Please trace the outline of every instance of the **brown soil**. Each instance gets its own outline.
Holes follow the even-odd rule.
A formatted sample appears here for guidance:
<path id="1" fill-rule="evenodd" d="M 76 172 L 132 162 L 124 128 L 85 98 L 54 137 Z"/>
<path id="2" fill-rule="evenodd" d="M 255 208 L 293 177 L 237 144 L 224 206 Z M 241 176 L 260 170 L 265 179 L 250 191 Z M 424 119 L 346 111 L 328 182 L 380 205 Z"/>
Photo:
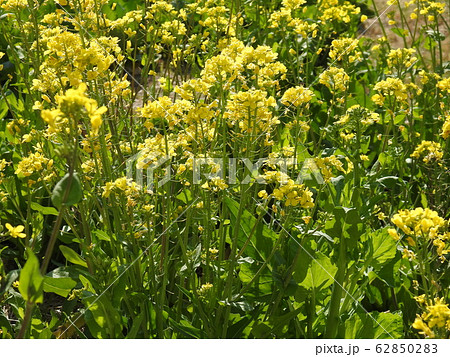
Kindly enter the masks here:
<path id="1" fill-rule="evenodd" d="M 388 5 L 386 0 L 373 0 L 380 16 L 378 20 L 376 17 L 368 19 L 365 23 L 366 29 L 364 32 L 364 36 L 372 39 L 377 39 L 383 36 L 383 34 L 381 23 L 385 30 L 389 42 L 392 48 L 410 47 L 413 39 L 408 35 L 406 38 L 406 46 L 403 38 L 391 31 L 397 27 L 402 27 L 401 16 L 401 12 L 399 11 L 398 4 Z M 418 19 L 410 20 L 410 15 L 416 6 L 414 3 L 407 9 L 405 3 L 410 1 L 399 0 L 400 3 L 409 27 L 414 34 L 414 30 L 418 34 L 421 27 L 425 25 L 425 21 L 422 14 Z M 442 20 L 439 25 L 439 30 L 445 37 L 441 44 L 442 46 L 443 62 L 450 61 L 450 34 L 448 29 Z M 431 55 L 429 51 L 424 48 L 424 44 L 421 44 L 420 49 L 425 59 L 430 59 Z M 448 17 L 450 9 L 446 8 L 446 11 L 443 15 Z M 397 22 L 393 25 L 388 25 L 391 19 Z"/>

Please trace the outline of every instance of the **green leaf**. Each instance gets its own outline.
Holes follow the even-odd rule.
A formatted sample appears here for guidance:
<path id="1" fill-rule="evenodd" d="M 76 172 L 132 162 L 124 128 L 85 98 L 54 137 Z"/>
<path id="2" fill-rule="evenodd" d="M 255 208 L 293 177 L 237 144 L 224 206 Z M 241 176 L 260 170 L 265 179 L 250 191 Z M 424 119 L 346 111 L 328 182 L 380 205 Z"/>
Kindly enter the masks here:
<path id="1" fill-rule="evenodd" d="M 406 29 L 400 28 L 391 28 L 391 31 L 399 36 L 403 38 L 407 36 L 408 32 Z"/>
<path id="2" fill-rule="evenodd" d="M 391 338 L 396 339 L 403 337 L 403 323 L 402 316 L 398 314 L 383 312 L 376 312 L 366 313 L 353 314 L 345 323 L 345 338 L 356 339 L 387 339 Z"/>
<path id="3" fill-rule="evenodd" d="M 73 250 L 70 248 L 66 246 L 61 246 L 59 247 L 66 260 L 74 264 L 79 265 L 87 268 L 87 264 L 85 260 Z"/>
<path id="4" fill-rule="evenodd" d="M 55 293 L 63 297 L 67 297 L 72 289 L 76 286 L 76 282 L 70 278 L 53 278 L 45 275 L 44 280 L 44 284 L 43 288 L 45 292 L 50 292 Z"/>
<path id="5" fill-rule="evenodd" d="M 77 173 L 74 172 L 71 180 L 70 187 L 68 187 L 69 183 L 69 174 L 66 174 L 55 186 L 53 190 L 51 198 L 54 205 L 60 210 L 62 204 L 69 206 L 73 205 L 77 203 L 81 200 L 82 196 L 82 187 Z M 67 189 L 68 191 L 67 199 L 63 202 L 64 197 Z"/>
<path id="6" fill-rule="evenodd" d="M 257 282 L 257 285 L 255 289 L 259 295 L 271 294 L 273 291 L 273 278 L 267 265 L 266 268 L 261 272 Z M 260 264 L 256 263 L 250 264 L 241 264 L 239 270 L 239 277 L 242 283 L 246 284 L 250 283 L 254 276 L 259 270 L 262 264 Z M 249 290 L 252 291 L 252 289 Z"/>
<path id="7" fill-rule="evenodd" d="M 101 230 L 96 230 L 92 232 L 96 237 L 100 240 L 108 241 L 108 243 L 111 239 L 107 233 Z"/>
<path id="8" fill-rule="evenodd" d="M 371 233 L 369 235 L 370 244 L 369 251 L 366 257 L 367 261 L 370 261 L 373 266 L 378 269 L 382 268 L 384 264 L 388 261 L 392 260 L 395 256 L 397 251 L 396 247 L 396 243 L 394 239 L 387 233 L 387 228 L 384 228 Z"/>
<path id="9" fill-rule="evenodd" d="M 171 328 L 172 326 L 175 330 L 184 334 L 189 338 L 204 338 L 204 331 L 200 329 L 193 327 L 189 322 L 185 320 L 181 320 L 179 323 L 177 322 L 173 319 L 169 317 L 169 321 Z"/>
<path id="10" fill-rule="evenodd" d="M 136 317 L 133 320 L 132 326 L 130 330 L 127 334 L 125 338 L 128 339 L 135 339 L 139 331 L 141 331 L 141 325 L 144 320 L 145 316 L 145 311 L 143 311 Z"/>
<path id="11" fill-rule="evenodd" d="M 31 207 L 32 209 L 41 213 L 44 215 L 53 215 L 57 216 L 58 215 L 58 211 L 53 207 L 45 207 L 35 202 L 31 202 Z"/>
<path id="12" fill-rule="evenodd" d="M 184 203 L 187 204 L 191 202 L 192 200 L 192 194 L 190 190 L 186 189 L 184 189 L 181 193 L 176 196 L 176 198 L 180 200 Z"/>
<path id="13" fill-rule="evenodd" d="M 20 273 L 19 284 L 19 290 L 22 296 L 27 302 L 34 303 L 43 303 L 43 284 L 44 278 L 40 272 L 40 268 L 38 260 L 34 254 L 30 249 L 27 249 L 27 254 L 28 256 L 27 261 Z"/>
<path id="14" fill-rule="evenodd" d="M 1 100 L 0 103 L 0 119 L 3 119 L 6 115 L 8 111 L 8 107 L 6 101 L 7 100 Z"/>
<path id="15" fill-rule="evenodd" d="M 242 249 L 245 244 L 247 244 L 243 254 L 249 256 L 255 260 L 264 261 L 269 255 L 272 249 L 274 243 L 279 236 L 265 225 L 257 222 L 257 220 L 248 210 L 243 210 L 241 214 L 240 223 L 240 228 L 238 232 L 238 241 L 239 249 Z M 239 203 L 228 197 L 224 197 L 224 201 L 231 212 L 231 218 L 232 228 L 236 225 L 237 218 L 239 210 Z M 250 238 L 250 234 L 254 228 L 253 234 Z"/>
<path id="16" fill-rule="evenodd" d="M 318 291 L 322 290 L 329 287 L 333 283 L 335 275 L 337 271 L 337 267 L 331 263 L 331 259 L 318 251 L 314 260 L 312 261 L 305 278 L 300 284 L 302 286 L 307 289 L 314 289 Z"/>

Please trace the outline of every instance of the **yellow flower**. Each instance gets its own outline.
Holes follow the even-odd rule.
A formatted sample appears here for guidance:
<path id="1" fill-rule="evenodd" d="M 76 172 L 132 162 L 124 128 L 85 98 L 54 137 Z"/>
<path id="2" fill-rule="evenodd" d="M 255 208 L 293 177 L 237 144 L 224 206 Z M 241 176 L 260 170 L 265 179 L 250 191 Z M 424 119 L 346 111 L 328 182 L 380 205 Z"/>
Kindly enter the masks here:
<path id="1" fill-rule="evenodd" d="M 358 45 L 358 40 L 350 38 L 343 38 L 337 39 L 332 41 L 332 46 L 330 50 L 329 56 L 334 62 L 341 61 L 347 61 L 351 63 L 361 58 L 361 52 L 356 49 Z"/>
<path id="2" fill-rule="evenodd" d="M 399 236 L 397 231 L 395 229 L 391 228 L 387 230 L 388 234 L 395 240 L 399 240 L 400 238 L 400 236 Z"/>
<path id="3" fill-rule="evenodd" d="M 23 233 L 24 227 L 23 225 L 18 225 L 17 227 L 13 227 L 11 224 L 7 223 L 6 222 L 5 226 L 8 230 L 9 235 L 14 238 L 25 238 L 27 234 Z"/>
<path id="4" fill-rule="evenodd" d="M 425 336 L 430 338 L 434 338 L 434 334 L 430 328 L 428 326 L 422 319 L 420 316 L 417 316 L 412 326 L 414 328 L 420 331 L 419 332 L 419 333 L 425 335 Z"/>
<path id="5" fill-rule="evenodd" d="M 281 100 L 281 101 L 284 105 L 288 105 L 291 104 L 297 107 L 302 104 L 306 104 L 306 103 L 310 102 L 314 94 L 311 90 L 307 89 L 302 86 L 297 86 L 294 88 L 289 88 L 284 94 Z"/>
<path id="6" fill-rule="evenodd" d="M 428 164 L 432 161 L 440 161 L 443 157 L 444 153 L 441 149 L 441 144 L 431 141 L 427 141 L 423 140 L 411 155 L 411 157 L 415 158 L 419 158 L 423 156 L 423 162 Z"/>
<path id="7" fill-rule="evenodd" d="M 442 129 L 441 135 L 444 139 L 448 139 L 446 138 L 450 137 L 450 115 L 448 115 L 445 122 L 444 123 Z"/>
<path id="8" fill-rule="evenodd" d="M 258 197 L 262 198 L 263 199 L 267 199 L 268 197 L 268 192 L 267 194 L 266 190 L 262 190 L 258 192 Z"/>
<path id="9" fill-rule="evenodd" d="M 331 91 L 342 92 L 346 91 L 347 86 L 349 79 L 349 77 L 343 68 L 331 67 L 329 69 L 319 75 L 319 82 L 324 85 L 328 87 Z"/>
<path id="10" fill-rule="evenodd" d="M 407 48 L 398 48 L 400 49 L 391 50 L 388 55 L 387 60 L 388 67 L 391 69 L 400 69 L 399 73 L 400 72 L 412 66 L 417 59 L 414 55 L 416 51 L 415 49 Z"/>
<path id="11" fill-rule="evenodd" d="M 407 94 L 407 88 L 401 80 L 397 78 L 388 78 L 379 82 L 374 86 L 374 90 L 378 91 L 378 94 L 376 94 L 372 97 L 372 101 L 381 106 L 383 105 L 386 98 L 392 98 L 401 103 L 405 103 L 408 97 Z"/>

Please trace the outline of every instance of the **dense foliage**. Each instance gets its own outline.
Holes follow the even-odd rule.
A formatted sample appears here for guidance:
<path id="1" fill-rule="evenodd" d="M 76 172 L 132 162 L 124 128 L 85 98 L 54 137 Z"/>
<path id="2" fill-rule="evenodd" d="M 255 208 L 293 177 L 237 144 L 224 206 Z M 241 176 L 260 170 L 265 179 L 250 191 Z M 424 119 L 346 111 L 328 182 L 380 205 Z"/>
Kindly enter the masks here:
<path id="1" fill-rule="evenodd" d="M 448 60 L 449 2 L 424 0 L 390 1 L 380 9 L 373 2 L 333 0 L 176 0 L 172 1 L 46 0 L 0 0 L 0 337 L 41 338 L 448 338 L 450 334 L 450 234 L 449 230 L 450 66 Z M 384 36 L 365 36 L 376 26 Z"/>

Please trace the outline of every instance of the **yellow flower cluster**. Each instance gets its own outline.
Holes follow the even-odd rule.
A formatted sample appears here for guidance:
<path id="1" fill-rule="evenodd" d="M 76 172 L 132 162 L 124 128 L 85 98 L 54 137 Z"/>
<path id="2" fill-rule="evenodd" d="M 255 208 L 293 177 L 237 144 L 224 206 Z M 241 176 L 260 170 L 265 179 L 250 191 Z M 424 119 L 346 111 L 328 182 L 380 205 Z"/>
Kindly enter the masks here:
<path id="1" fill-rule="evenodd" d="M 205 283 L 207 284 L 202 284 L 200 288 L 197 291 L 199 296 L 201 297 L 205 297 L 208 293 L 213 287 L 213 284 L 209 283 Z"/>
<path id="2" fill-rule="evenodd" d="M 80 34 L 65 30 L 60 27 L 55 28 L 43 28 L 41 37 L 39 43 L 40 48 L 44 49 L 45 58 L 40 67 L 40 73 L 37 79 L 33 79 L 33 85 L 32 89 L 52 93 L 57 92 L 69 85 L 73 87 L 79 86 L 85 80 L 92 81 L 90 80 L 101 79 L 107 81 L 111 81 L 114 74 L 108 68 L 116 61 L 120 63 L 124 58 L 118 45 L 118 38 L 106 37 L 100 37 L 89 41 L 82 38 Z M 36 48 L 37 43 L 33 43 L 33 48 Z"/>
<path id="3" fill-rule="evenodd" d="M 282 6 L 288 9 L 293 10 L 300 9 L 306 2 L 306 0 L 283 0 L 282 2 Z"/>
<path id="4" fill-rule="evenodd" d="M 427 22 L 431 22 L 435 21 L 437 16 L 445 12 L 445 3 L 441 2 L 426 0 L 413 0 L 405 4 L 408 8 L 412 4 L 417 3 L 417 7 L 413 9 L 413 11 L 410 15 L 410 19 L 417 19 L 418 15 L 419 14 L 427 17 Z"/>
<path id="5" fill-rule="evenodd" d="M 242 91 L 231 95 L 227 102 L 226 109 L 224 116 L 227 120 L 229 126 L 233 127 L 237 136 L 252 135 L 255 139 L 261 134 L 265 134 L 269 135 L 273 129 L 279 122 L 278 118 L 274 117 L 270 109 L 276 106 L 276 100 L 272 97 L 267 97 L 267 92 L 260 90 L 251 90 L 247 91 Z M 271 145 L 272 141 L 267 138 L 265 145 Z"/>
<path id="6" fill-rule="evenodd" d="M 430 240 L 436 248 L 438 255 L 443 259 L 443 255 L 448 254 L 450 250 L 446 248 L 450 239 L 450 234 L 447 232 L 442 233 L 448 224 L 443 218 L 439 216 L 437 212 L 426 208 L 424 209 L 420 207 L 413 210 L 401 210 L 392 217 L 391 222 L 396 226 L 407 236 L 406 240 L 411 247 L 415 247 L 418 245 L 427 245 Z M 395 229 L 388 229 L 388 233 L 397 241 L 401 238 Z"/>
<path id="7" fill-rule="evenodd" d="M 450 94 L 450 77 L 441 80 L 437 83 L 437 87 L 443 92 L 447 92 L 447 94 Z"/>
<path id="8" fill-rule="evenodd" d="M 44 120 L 48 125 L 48 129 L 47 133 L 50 135 L 63 132 L 68 133 L 71 127 L 78 125 L 78 121 L 86 116 L 89 118 L 91 126 L 91 135 L 96 136 L 102 123 L 102 116 L 108 109 L 104 106 L 99 108 L 96 100 L 90 98 L 86 95 L 87 87 L 84 83 L 81 83 L 77 89 L 69 89 L 62 95 L 57 95 L 56 98 L 57 108 L 52 110 L 42 110 L 41 115 Z M 75 119 L 75 122 L 70 123 L 70 118 Z"/>
<path id="9" fill-rule="evenodd" d="M 117 29 L 121 30 L 130 37 L 134 36 L 136 33 L 136 31 L 131 30 L 130 26 L 134 24 L 138 24 L 142 21 L 143 17 L 143 10 L 134 10 L 128 12 L 122 17 L 112 21 L 107 24 L 112 29 Z"/>
<path id="10" fill-rule="evenodd" d="M 334 123 L 338 128 L 340 135 L 345 141 L 349 141 L 354 138 L 355 138 L 358 130 L 362 134 L 367 127 L 375 123 L 379 122 L 380 118 L 379 114 L 371 111 L 359 105 L 354 105 L 347 109 L 346 113 L 339 118 L 339 120 Z M 369 159 L 364 155 L 363 155 L 364 159 Z"/>
<path id="11" fill-rule="evenodd" d="M 317 36 L 317 29 L 318 25 L 304 20 L 297 17 L 299 12 L 297 10 L 301 9 L 306 10 L 306 7 L 302 6 L 307 2 L 303 0 L 288 0 L 282 2 L 281 8 L 277 11 L 273 12 L 270 16 L 269 23 L 271 28 L 277 28 L 284 29 L 290 32 L 292 32 L 304 38 L 311 37 L 313 38 Z"/>
<path id="12" fill-rule="evenodd" d="M 321 170 L 321 173 L 325 182 L 329 182 L 334 176 L 332 170 L 333 168 L 345 174 L 350 173 L 353 169 L 353 165 L 350 160 L 346 156 L 347 169 L 344 168 L 344 164 L 334 155 L 328 157 L 318 158 L 315 159 L 316 166 Z"/>
<path id="13" fill-rule="evenodd" d="M 303 208 L 312 208 L 314 205 L 313 195 L 311 191 L 306 187 L 302 184 L 295 184 L 293 180 L 289 179 L 287 183 L 274 190 L 272 195 L 276 200 L 281 201 L 285 200 L 285 207 L 292 206 L 299 206 Z"/>
<path id="14" fill-rule="evenodd" d="M 271 145 L 270 136 L 271 129 L 280 122 L 273 116 L 272 110 L 276 105 L 276 101 L 262 88 L 277 85 L 277 76 L 286 72 L 286 67 L 276 60 L 277 54 L 266 46 L 253 47 L 244 45 L 241 41 L 232 38 L 218 43 L 221 50 L 219 54 L 207 60 L 199 78 L 186 81 L 175 88 L 175 92 L 181 95 L 182 100 L 173 100 L 166 96 L 146 103 L 140 110 L 142 117 L 149 119 L 144 124 L 149 130 L 158 129 L 154 124 L 154 120 L 162 118 L 168 121 L 170 130 L 177 128 L 185 131 L 178 131 L 176 141 L 182 146 L 195 139 L 198 145 L 205 140 L 210 142 L 216 136 L 217 122 L 217 101 L 207 103 L 212 92 L 232 89 L 234 85 L 241 90 L 231 94 L 226 102 L 226 109 L 224 116 L 229 126 L 233 127 L 237 136 L 250 135 L 257 137 L 262 133 L 266 145 Z"/>
<path id="15" fill-rule="evenodd" d="M 144 143 L 139 144 L 138 148 L 139 152 L 139 156 L 137 159 L 136 165 L 137 169 L 147 169 L 151 164 L 156 163 L 159 159 L 170 156 L 174 156 L 177 147 L 177 143 L 173 139 L 172 137 L 167 138 L 160 134 L 155 135 L 145 139 Z"/>
<path id="16" fill-rule="evenodd" d="M 225 181 L 225 180 L 218 177 L 213 177 L 211 178 L 201 186 L 204 189 L 209 190 L 215 192 L 217 192 L 221 190 L 224 190 L 229 187 L 228 186 Z"/>
<path id="17" fill-rule="evenodd" d="M 259 177 L 264 180 L 267 183 L 276 183 L 285 184 L 289 181 L 289 176 L 286 174 L 282 172 L 276 171 L 267 171 L 262 175 Z"/>
<path id="18" fill-rule="evenodd" d="M 447 115 L 446 119 L 443 125 L 441 135 L 444 139 L 448 139 L 446 138 L 450 137 L 450 115 Z"/>
<path id="19" fill-rule="evenodd" d="M 24 158 L 19 162 L 16 170 L 15 171 L 15 175 L 22 175 L 26 177 L 30 176 L 35 173 L 43 171 L 45 169 L 50 170 L 53 165 L 53 160 L 46 158 L 41 152 L 35 152 L 37 153 L 32 153 L 28 156 Z"/>
<path id="20" fill-rule="evenodd" d="M 251 82 L 256 80 L 255 87 L 268 88 L 278 85 L 277 75 L 283 78 L 288 69 L 280 62 L 276 61 L 278 54 L 267 46 L 259 46 L 255 48 L 250 46 L 246 46 L 239 40 L 232 37 L 218 55 L 207 60 L 201 75 L 202 80 L 211 84 L 219 83 L 226 89 L 230 88 L 231 84 L 237 79 L 241 83 L 243 89 L 248 89 Z"/>
<path id="21" fill-rule="evenodd" d="M 314 95 L 314 93 L 310 90 L 301 86 L 295 86 L 297 87 L 290 88 L 285 92 L 280 102 L 287 106 L 289 105 L 293 105 L 296 107 L 300 106 L 300 105 L 309 103 L 312 99 Z"/>
<path id="22" fill-rule="evenodd" d="M 361 59 L 362 55 L 360 51 L 356 50 L 359 42 L 357 39 L 347 38 L 337 39 L 332 41 L 332 45 L 330 51 L 329 56 L 334 62 L 338 62 L 342 61 L 345 62 L 352 63 Z"/>
<path id="23" fill-rule="evenodd" d="M 0 7 L 7 11 L 18 10 L 25 8 L 29 5 L 29 4 L 28 0 L 0 0 Z"/>
<path id="24" fill-rule="evenodd" d="M 415 299 L 425 305 L 426 311 L 422 313 L 422 315 L 417 315 L 412 327 L 420 331 L 418 332 L 428 338 L 435 338 L 437 334 L 442 335 L 438 333 L 439 330 L 450 331 L 450 310 L 448 304 L 445 304 L 444 298 L 435 298 L 433 303 L 426 302 L 424 296 L 420 296 Z"/>
<path id="25" fill-rule="evenodd" d="M 344 92 L 347 90 L 347 86 L 349 81 L 349 77 L 343 68 L 331 67 L 319 75 L 319 83 L 323 84 L 330 89 L 333 93 L 338 92 Z"/>
<path id="26" fill-rule="evenodd" d="M 58 0 L 58 3 L 63 6 L 67 6 L 75 11 L 74 15 L 66 18 L 66 21 L 68 21 L 78 30 L 82 29 L 86 29 L 94 31 L 99 31 L 103 30 L 103 27 L 108 27 L 110 22 L 105 15 L 100 9 L 110 1 L 108 0 L 85 0 L 77 2 L 76 1 Z M 46 2 L 50 0 L 45 0 Z"/>
<path id="27" fill-rule="evenodd" d="M 333 0 L 325 0 L 320 3 L 319 9 L 322 13 L 320 19 L 325 22 L 335 21 L 347 23 L 350 23 L 352 19 L 355 15 L 359 15 L 361 11 L 360 8 L 354 5 L 347 1 Z"/>
<path id="28" fill-rule="evenodd" d="M 242 17 L 238 17 L 234 15 L 229 14 L 230 10 L 225 5 L 224 0 L 218 0 L 214 1 L 197 1 L 191 4 L 188 4 L 187 7 L 192 14 L 198 14 L 202 16 L 202 18 L 199 22 L 200 25 L 208 29 L 213 29 L 214 31 L 226 33 L 228 32 L 229 35 L 234 36 L 235 34 L 233 25 L 238 21 L 239 23 L 242 21 Z"/>
<path id="29" fill-rule="evenodd" d="M 387 59 L 387 63 L 391 73 L 394 68 L 399 76 L 404 70 L 405 70 L 412 66 L 417 60 L 417 57 L 412 56 L 416 53 L 416 50 L 411 48 L 401 48 L 392 50 L 388 54 Z"/>
<path id="30" fill-rule="evenodd" d="M 396 214 L 393 217 L 391 221 L 407 235 L 413 235 L 417 237 L 421 237 L 427 239 L 432 239 L 436 237 L 440 228 L 444 226 L 445 220 L 439 216 L 437 212 L 426 208 L 424 209 L 419 207 L 413 210 L 401 210 Z"/>
<path id="31" fill-rule="evenodd" d="M 380 114 L 370 111 L 366 108 L 362 107 L 359 105 L 354 105 L 348 108 L 345 115 L 341 116 L 339 120 L 334 125 L 347 125 L 352 124 L 352 120 L 358 120 L 363 126 L 367 126 L 371 125 L 380 121 Z"/>
<path id="32" fill-rule="evenodd" d="M 6 127 L 11 134 L 11 135 L 20 134 L 24 131 L 23 130 L 29 127 L 30 121 L 22 118 L 16 118 L 6 124 Z"/>
<path id="33" fill-rule="evenodd" d="M 121 177 L 112 182 L 107 182 L 103 188 L 103 192 L 102 196 L 106 198 L 110 197 L 111 193 L 115 191 L 123 194 L 127 197 L 132 197 L 139 193 L 141 189 L 137 183 L 126 177 Z"/>
<path id="34" fill-rule="evenodd" d="M 375 84 L 374 89 L 376 91 L 379 93 L 372 96 L 372 101 L 378 105 L 383 106 L 387 97 L 391 105 L 394 102 L 402 103 L 406 103 L 408 97 L 406 85 L 402 81 L 401 79 L 395 78 L 388 78 L 385 80 L 383 80 Z"/>
<path id="35" fill-rule="evenodd" d="M 417 146 L 415 150 L 411 155 L 411 157 L 419 159 L 419 158 L 423 157 L 423 162 L 428 164 L 434 161 L 438 162 L 442 160 L 444 154 L 439 143 L 432 141 L 426 141 L 424 140 Z"/>
<path id="36" fill-rule="evenodd" d="M 267 199 L 274 197 L 278 201 L 284 201 L 285 206 L 299 206 L 303 208 L 310 208 L 314 206 L 313 194 L 304 184 L 297 184 L 285 174 L 278 171 L 267 171 L 261 177 L 268 183 L 276 183 L 280 185 L 274 189 L 272 194 L 270 195 L 264 190 L 259 191 L 258 196 L 263 199 Z"/>

